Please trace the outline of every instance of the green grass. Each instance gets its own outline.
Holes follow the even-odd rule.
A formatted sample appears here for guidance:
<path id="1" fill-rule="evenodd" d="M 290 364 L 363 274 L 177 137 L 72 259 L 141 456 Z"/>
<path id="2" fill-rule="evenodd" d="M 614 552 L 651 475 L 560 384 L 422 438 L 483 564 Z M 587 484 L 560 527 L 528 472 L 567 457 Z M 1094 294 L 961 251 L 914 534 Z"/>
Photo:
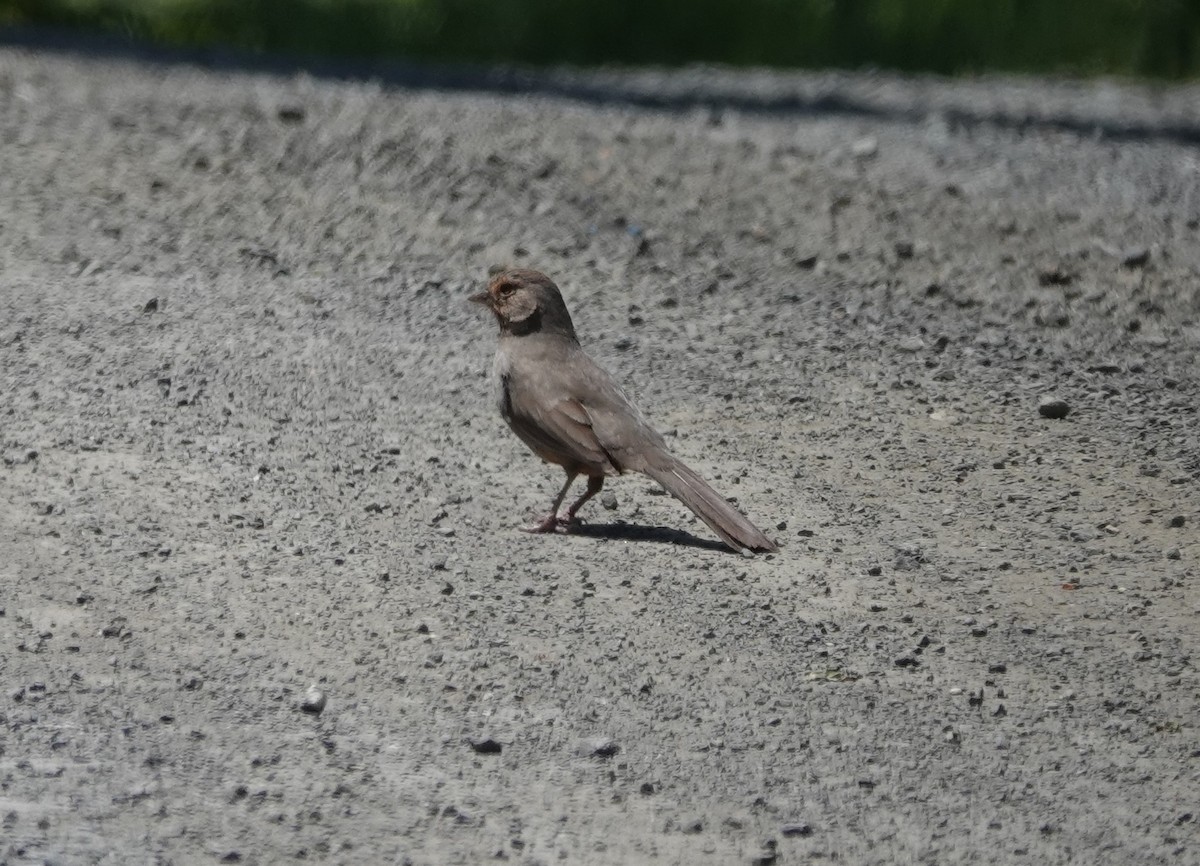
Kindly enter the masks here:
<path id="1" fill-rule="evenodd" d="M 364 57 L 381 56 L 481 62 L 666 64 L 701 62 L 790 67 L 885 67 L 903 70 L 957 73 L 990 70 L 1183 78 L 1200 76 L 1200 0 L 0 0 L 0 22 L 42 24 L 116 33 L 172 45 L 227 45 L 257 51 Z"/>

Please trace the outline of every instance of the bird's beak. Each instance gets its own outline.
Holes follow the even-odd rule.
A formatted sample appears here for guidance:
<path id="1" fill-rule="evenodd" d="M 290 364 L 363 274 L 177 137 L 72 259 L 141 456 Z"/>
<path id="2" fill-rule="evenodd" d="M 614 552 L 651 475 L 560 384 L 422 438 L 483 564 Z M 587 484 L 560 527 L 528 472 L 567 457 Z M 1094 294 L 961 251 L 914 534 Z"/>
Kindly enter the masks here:
<path id="1" fill-rule="evenodd" d="M 469 296 L 467 300 L 473 303 L 481 304 L 490 308 L 492 305 L 492 300 L 491 296 L 486 290 Z"/>

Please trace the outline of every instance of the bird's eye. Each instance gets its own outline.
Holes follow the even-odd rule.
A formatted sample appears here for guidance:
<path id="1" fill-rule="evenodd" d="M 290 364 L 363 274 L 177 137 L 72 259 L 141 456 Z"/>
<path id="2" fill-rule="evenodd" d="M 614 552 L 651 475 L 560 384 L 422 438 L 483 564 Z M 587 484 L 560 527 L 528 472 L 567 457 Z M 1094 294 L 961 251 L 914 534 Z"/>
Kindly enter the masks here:
<path id="1" fill-rule="evenodd" d="M 511 284 L 505 284 L 499 287 L 499 294 L 504 297 L 511 295 L 516 288 Z"/>

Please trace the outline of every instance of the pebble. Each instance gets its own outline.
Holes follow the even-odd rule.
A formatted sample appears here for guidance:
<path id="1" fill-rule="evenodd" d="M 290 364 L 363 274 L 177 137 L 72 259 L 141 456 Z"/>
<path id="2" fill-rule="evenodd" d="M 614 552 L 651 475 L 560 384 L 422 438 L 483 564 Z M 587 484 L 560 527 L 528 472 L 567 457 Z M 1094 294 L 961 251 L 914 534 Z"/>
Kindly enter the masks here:
<path id="1" fill-rule="evenodd" d="M 1039 284 L 1043 286 L 1061 286 L 1068 285 L 1075 280 L 1075 274 L 1058 264 L 1051 264 L 1039 268 L 1037 275 Z"/>
<path id="2" fill-rule="evenodd" d="M 321 713 L 325 708 L 327 700 L 326 694 L 314 685 L 308 688 L 300 702 L 299 707 L 304 712 L 316 715 Z"/>
<path id="3" fill-rule="evenodd" d="M 1184 515 L 1175 515 L 1169 522 L 1169 526 L 1172 528 L 1181 528 L 1185 527 L 1186 519 Z"/>
<path id="4" fill-rule="evenodd" d="M 1053 398 L 1046 398 L 1041 401 L 1038 406 L 1038 412 L 1042 417 L 1050 419 L 1062 419 L 1067 417 L 1071 410 L 1070 405 L 1061 399 Z"/>
<path id="5" fill-rule="evenodd" d="M 1132 247 L 1121 253 L 1121 262 L 1124 267 L 1129 268 L 1138 268 L 1147 264 L 1150 257 L 1150 252 L 1148 248 L 1144 247 Z"/>
<path id="6" fill-rule="evenodd" d="M 7 465 L 21 465 L 35 462 L 38 458 L 39 452 L 33 449 L 28 449 L 21 451 L 10 452 L 3 457 L 3 462 Z M 52 513 L 52 509 L 46 512 L 47 514 Z"/>
<path id="7" fill-rule="evenodd" d="M 750 859 L 751 866 L 772 866 L 778 862 L 778 853 L 774 847 L 764 847 L 759 853 Z"/>
<path id="8" fill-rule="evenodd" d="M 614 493 L 605 491 L 601 496 L 600 501 L 603 508 L 609 511 L 613 511 L 617 510 L 619 506 L 617 498 Z"/>
<path id="9" fill-rule="evenodd" d="M 575 748 L 576 756 L 583 757 L 609 758 L 620 752 L 620 745 L 610 737 L 595 737 L 580 741 Z"/>
<path id="10" fill-rule="evenodd" d="M 900 340 L 897 346 L 900 351 L 911 353 L 919 352 L 925 348 L 925 341 L 919 336 L 915 335 L 911 335 Z"/>
<path id="11" fill-rule="evenodd" d="M 782 825 L 780 832 L 784 837 L 802 837 L 812 835 L 813 829 L 810 824 L 801 822 L 793 822 Z"/>
<path id="12" fill-rule="evenodd" d="M 1071 528 L 1068 533 L 1068 537 L 1073 541 L 1078 542 L 1087 542 L 1096 540 L 1098 533 L 1090 527 L 1085 525 L 1080 525 Z"/>
<path id="13" fill-rule="evenodd" d="M 872 136 L 866 136 L 855 141 L 851 146 L 851 152 L 854 157 L 861 159 L 865 159 L 873 157 L 878 154 L 878 142 L 876 138 Z"/>
<path id="14" fill-rule="evenodd" d="M 468 743 L 474 752 L 481 754 L 500 754 L 502 751 L 502 744 L 493 738 L 485 736 L 481 737 L 468 738 Z"/>

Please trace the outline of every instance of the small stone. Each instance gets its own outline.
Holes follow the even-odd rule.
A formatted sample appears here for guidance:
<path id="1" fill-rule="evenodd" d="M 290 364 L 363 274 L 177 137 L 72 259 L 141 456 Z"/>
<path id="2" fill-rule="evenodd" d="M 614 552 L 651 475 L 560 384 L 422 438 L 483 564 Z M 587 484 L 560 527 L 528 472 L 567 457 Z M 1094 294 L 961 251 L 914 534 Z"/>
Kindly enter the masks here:
<path id="1" fill-rule="evenodd" d="M 900 340 L 896 347 L 901 351 L 911 353 L 919 352 L 925 348 L 925 341 L 919 336 L 915 335 L 911 335 Z"/>
<path id="2" fill-rule="evenodd" d="M 591 757 L 607 759 L 617 754 L 620 750 L 619 744 L 610 737 L 596 737 L 580 741 L 575 748 L 576 755 L 580 757 Z"/>
<path id="3" fill-rule="evenodd" d="M 607 491 L 602 494 L 600 499 L 602 507 L 609 511 L 613 511 L 617 510 L 619 506 L 617 498 L 614 493 Z"/>
<path id="4" fill-rule="evenodd" d="M 1184 515 L 1175 515 L 1169 522 L 1169 526 L 1172 528 L 1181 528 L 1185 527 L 1186 519 Z"/>
<path id="5" fill-rule="evenodd" d="M 1124 267 L 1129 268 L 1137 268 L 1142 267 L 1148 263 L 1150 256 L 1150 252 L 1148 248 L 1144 247 L 1132 247 L 1122 252 L 1121 257 L 1121 262 Z"/>
<path id="6" fill-rule="evenodd" d="M 280 121 L 290 124 L 297 124 L 304 121 L 306 114 L 303 107 L 295 105 L 281 106 L 276 113 Z"/>
<path id="7" fill-rule="evenodd" d="M 1066 535 L 1070 540 L 1081 543 L 1093 541 L 1099 537 L 1097 532 L 1092 527 L 1084 525 L 1080 525 L 1071 528 Z"/>
<path id="8" fill-rule="evenodd" d="M 324 710 L 327 700 L 326 694 L 314 685 L 308 688 L 303 697 L 300 703 L 300 709 L 304 712 L 315 715 L 319 714 Z"/>
<path id="9" fill-rule="evenodd" d="M 908 241 L 897 241 L 894 246 L 894 250 L 897 257 L 905 260 L 913 258 L 915 250 L 913 243 Z"/>
<path id="10" fill-rule="evenodd" d="M 1037 274 L 1039 283 L 1043 286 L 1061 286 L 1068 285 L 1075 280 L 1075 275 L 1065 268 L 1056 264 L 1040 267 Z"/>
<path id="11" fill-rule="evenodd" d="M 1046 398 L 1039 403 L 1038 408 L 1038 412 L 1042 417 L 1056 420 L 1066 418 L 1069 414 L 1071 410 L 1070 406 L 1064 400 L 1053 398 Z"/>
<path id="12" fill-rule="evenodd" d="M 785 837 L 806 837 L 812 835 L 813 829 L 810 824 L 801 822 L 786 823 L 782 826 L 780 832 Z"/>
<path id="13" fill-rule="evenodd" d="M 143 304 L 142 312 L 145 314 L 150 314 L 158 311 L 160 304 L 158 297 L 153 297 Z"/>
<path id="14" fill-rule="evenodd" d="M 853 156 L 860 159 L 867 159 L 876 156 L 878 152 L 878 140 L 872 136 L 866 136 L 859 139 L 852 144 L 850 149 Z"/>
<path id="15" fill-rule="evenodd" d="M 474 752 L 480 754 L 500 754 L 503 748 L 501 743 L 490 737 L 477 737 L 468 739 L 468 743 Z"/>

